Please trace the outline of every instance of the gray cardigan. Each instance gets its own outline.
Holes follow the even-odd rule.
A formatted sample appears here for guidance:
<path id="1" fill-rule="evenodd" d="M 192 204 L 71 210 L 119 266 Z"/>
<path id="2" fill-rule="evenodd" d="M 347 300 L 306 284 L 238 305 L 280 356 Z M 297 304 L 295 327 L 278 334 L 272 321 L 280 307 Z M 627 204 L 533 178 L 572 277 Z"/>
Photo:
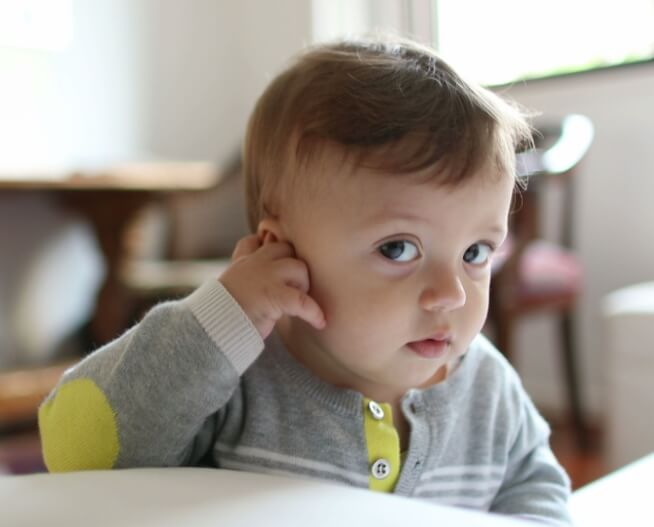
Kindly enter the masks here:
<path id="1" fill-rule="evenodd" d="M 184 300 L 158 305 L 137 325 L 69 370 L 42 406 L 40 420 L 44 449 L 50 470 L 195 465 L 207 464 L 232 469 L 318 478 L 368 488 L 372 472 L 364 423 L 369 402 L 359 393 L 326 384 L 296 361 L 273 332 L 265 344 L 243 311 L 218 281 L 207 282 Z M 409 390 L 400 407 L 410 426 L 409 446 L 403 456 L 393 493 L 449 504 L 531 518 L 556 524 L 568 524 L 569 479 L 555 459 L 548 445 L 549 427 L 535 409 L 512 367 L 481 334 L 474 340 L 458 368 L 444 381 L 425 390 Z M 93 405 L 78 403 L 83 397 L 57 397 L 65 385 L 72 391 L 79 380 L 91 384 L 110 408 L 110 427 L 118 442 L 114 455 L 99 463 L 83 462 L 86 442 L 75 441 L 62 427 L 71 427 L 78 436 L 90 437 L 107 427 L 93 424 Z"/>

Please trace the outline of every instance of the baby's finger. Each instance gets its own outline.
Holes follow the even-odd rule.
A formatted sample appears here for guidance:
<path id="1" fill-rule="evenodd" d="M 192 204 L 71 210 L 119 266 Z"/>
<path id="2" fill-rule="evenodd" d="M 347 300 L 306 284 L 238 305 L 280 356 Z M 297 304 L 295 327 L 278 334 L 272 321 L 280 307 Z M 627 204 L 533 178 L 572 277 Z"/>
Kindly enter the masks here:
<path id="1" fill-rule="evenodd" d="M 272 260 L 279 260 L 284 258 L 293 257 L 295 253 L 293 246 L 287 242 L 269 242 L 261 246 L 261 254 Z"/>
<path id="2" fill-rule="evenodd" d="M 234 261 L 250 254 L 256 251 L 261 245 L 261 243 L 257 235 L 250 235 L 242 238 L 238 241 L 232 254 L 232 260 Z"/>
<path id="3" fill-rule="evenodd" d="M 296 288 L 306 293 L 310 290 L 310 284 L 309 271 L 307 265 L 300 259 L 288 257 L 290 258 L 284 258 L 275 262 L 275 274 L 288 285 Z"/>
<path id="4" fill-rule="evenodd" d="M 324 313 L 315 300 L 305 293 L 298 289 L 291 287 L 285 287 L 280 293 L 279 301 L 281 302 L 281 308 L 284 313 L 288 315 L 297 317 L 307 322 L 317 329 L 323 329 L 326 324 Z"/>

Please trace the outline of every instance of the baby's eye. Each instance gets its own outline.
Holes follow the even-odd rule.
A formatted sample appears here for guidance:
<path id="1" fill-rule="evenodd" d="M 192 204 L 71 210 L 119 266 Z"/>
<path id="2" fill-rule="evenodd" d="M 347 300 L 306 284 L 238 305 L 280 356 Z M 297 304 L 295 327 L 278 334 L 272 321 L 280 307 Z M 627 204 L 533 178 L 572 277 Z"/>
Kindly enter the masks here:
<path id="1" fill-rule="evenodd" d="M 483 243 L 476 243 L 467 249 L 463 257 L 465 262 L 470 264 L 479 266 L 483 265 L 487 263 L 494 249 L 489 244 Z"/>
<path id="2" fill-rule="evenodd" d="M 394 241 L 387 242 L 380 246 L 378 250 L 385 258 L 398 262 L 408 262 L 416 259 L 419 255 L 419 251 L 417 247 L 414 243 L 404 240 L 400 240 Z"/>

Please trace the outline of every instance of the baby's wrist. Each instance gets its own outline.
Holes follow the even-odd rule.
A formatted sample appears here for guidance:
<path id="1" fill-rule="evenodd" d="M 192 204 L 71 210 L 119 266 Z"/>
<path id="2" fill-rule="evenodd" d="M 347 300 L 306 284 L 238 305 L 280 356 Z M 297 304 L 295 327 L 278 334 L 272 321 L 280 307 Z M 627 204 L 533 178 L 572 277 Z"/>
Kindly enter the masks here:
<path id="1" fill-rule="evenodd" d="M 230 360 L 238 372 L 242 374 L 262 350 L 264 346 L 262 337 L 258 329 L 236 299 L 232 295 L 230 291 L 220 281 L 212 280 L 205 283 L 193 293 L 187 297 L 183 301 L 190 309 L 207 334 L 216 345 Z"/>
<path id="2" fill-rule="evenodd" d="M 249 295 L 239 287 L 228 280 L 227 284 L 221 279 L 217 280 L 239 306 L 243 313 L 258 332 L 262 339 L 265 339 L 270 333 L 274 324 L 270 322 L 270 318 L 260 312 L 262 303 L 255 298 L 249 298 L 254 295 Z"/>

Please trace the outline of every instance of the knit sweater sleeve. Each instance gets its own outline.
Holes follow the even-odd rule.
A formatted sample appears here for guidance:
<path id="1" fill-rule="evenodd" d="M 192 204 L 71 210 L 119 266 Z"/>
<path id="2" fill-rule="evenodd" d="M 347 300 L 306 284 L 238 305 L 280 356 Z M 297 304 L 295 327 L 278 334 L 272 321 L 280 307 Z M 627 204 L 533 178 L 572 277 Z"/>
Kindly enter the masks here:
<path id="1" fill-rule="evenodd" d="M 550 525 L 565 526 L 571 525 L 567 502 L 570 494 L 570 481 L 567 475 L 556 459 L 549 445 L 550 428 L 534 406 L 516 376 L 512 388 L 517 427 L 509 452 L 507 469 L 503 482 L 491 507 L 492 511 L 521 517 Z"/>
<path id="2" fill-rule="evenodd" d="M 39 409 L 39 424 L 45 462 L 50 471 L 64 471 L 151 466 L 176 466 L 196 463 L 209 449 L 220 411 L 231 398 L 239 383 L 239 378 L 264 348 L 259 334 L 238 304 L 218 281 L 206 282 L 186 299 L 161 304 L 150 311 L 141 322 L 117 339 L 101 348 L 67 371 Z"/>

